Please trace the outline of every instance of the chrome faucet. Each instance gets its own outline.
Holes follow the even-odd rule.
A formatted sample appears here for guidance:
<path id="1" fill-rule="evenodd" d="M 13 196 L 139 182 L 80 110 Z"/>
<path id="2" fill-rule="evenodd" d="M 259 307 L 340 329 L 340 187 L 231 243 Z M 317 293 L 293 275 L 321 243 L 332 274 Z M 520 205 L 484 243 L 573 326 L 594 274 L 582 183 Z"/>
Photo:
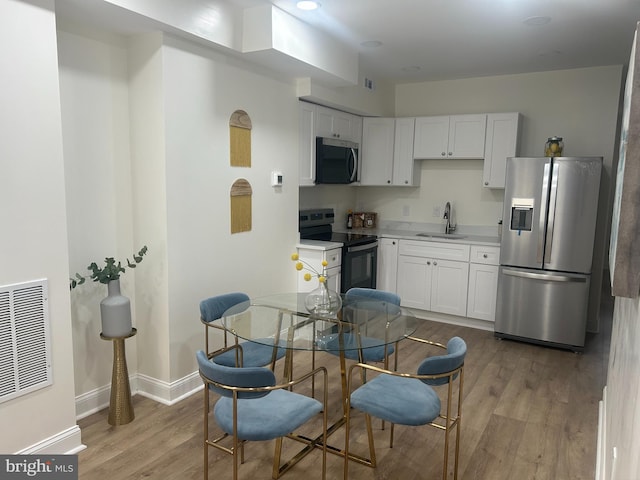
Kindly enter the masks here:
<path id="1" fill-rule="evenodd" d="M 445 234 L 449 234 L 456 230 L 456 225 L 451 223 L 451 206 L 450 202 L 446 202 L 443 219 L 446 219 L 445 230 Z"/>

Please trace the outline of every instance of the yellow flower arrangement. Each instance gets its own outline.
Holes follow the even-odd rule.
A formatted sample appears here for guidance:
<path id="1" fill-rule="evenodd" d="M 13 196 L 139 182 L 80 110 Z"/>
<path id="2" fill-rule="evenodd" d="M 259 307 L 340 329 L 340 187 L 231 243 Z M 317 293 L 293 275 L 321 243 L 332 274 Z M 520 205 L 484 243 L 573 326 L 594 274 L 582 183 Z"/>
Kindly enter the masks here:
<path id="1" fill-rule="evenodd" d="M 303 277 L 305 281 L 310 281 L 314 276 L 318 278 L 319 283 L 323 284 L 327 282 L 327 277 L 326 268 L 328 264 L 327 260 L 322 260 L 321 264 L 323 268 L 322 267 L 322 272 L 319 272 L 314 268 L 306 262 L 299 259 L 299 255 L 296 253 L 291 254 L 291 260 L 296 262 L 295 266 L 296 270 L 301 271 L 305 269 L 307 270 Z"/>
<path id="2" fill-rule="evenodd" d="M 303 277 L 305 281 L 309 281 L 315 277 L 318 279 L 319 285 L 316 289 L 308 293 L 305 298 L 305 307 L 311 313 L 326 318 L 334 318 L 340 309 L 342 304 L 342 300 L 339 293 L 330 289 L 328 283 L 328 276 L 327 269 L 328 263 L 325 259 L 321 263 L 322 267 L 321 271 L 316 270 L 313 266 L 300 259 L 297 253 L 291 254 L 291 260 L 295 262 L 295 267 L 297 271 L 301 271 L 306 270 Z"/>

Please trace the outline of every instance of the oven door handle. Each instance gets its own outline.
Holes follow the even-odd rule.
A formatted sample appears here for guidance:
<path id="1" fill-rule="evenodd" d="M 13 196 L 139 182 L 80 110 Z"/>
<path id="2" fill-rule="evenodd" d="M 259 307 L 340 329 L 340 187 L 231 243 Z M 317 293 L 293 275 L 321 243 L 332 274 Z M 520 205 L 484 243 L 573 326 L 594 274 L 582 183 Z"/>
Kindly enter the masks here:
<path id="1" fill-rule="evenodd" d="M 374 242 L 373 242 L 361 245 L 351 246 L 347 247 L 347 253 L 351 253 L 368 250 L 373 249 L 378 247 L 378 242 L 376 241 Z"/>

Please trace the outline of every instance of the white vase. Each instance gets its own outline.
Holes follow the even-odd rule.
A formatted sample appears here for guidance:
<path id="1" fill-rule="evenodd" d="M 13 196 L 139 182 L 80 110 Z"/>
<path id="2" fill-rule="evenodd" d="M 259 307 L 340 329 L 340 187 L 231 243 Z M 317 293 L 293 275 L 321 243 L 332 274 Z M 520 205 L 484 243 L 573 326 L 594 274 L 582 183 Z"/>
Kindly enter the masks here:
<path id="1" fill-rule="evenodd" d="M 102 324 L 102 336 L 111 338 L 124 337 L 131 335 L 132 327 L 130 299 L 120 294 L 120 279 L 111 281 L 107 284 L 108 290 L 108 296 L 103 299 L 100 304 L 100 308 Z"/>

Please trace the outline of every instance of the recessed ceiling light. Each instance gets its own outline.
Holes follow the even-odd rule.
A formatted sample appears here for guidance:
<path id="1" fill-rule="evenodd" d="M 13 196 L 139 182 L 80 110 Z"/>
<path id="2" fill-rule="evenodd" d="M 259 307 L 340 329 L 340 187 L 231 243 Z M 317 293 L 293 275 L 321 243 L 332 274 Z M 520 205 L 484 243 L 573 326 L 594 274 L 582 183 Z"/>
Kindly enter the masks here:
<path id="1" fill-rule="evenodd" d="M 320 5 L 318 2 L 310 0 L 301 0 L 296 3 L 297 8 L 308 11 L 317 9 Z"/>
<path id="2" fill-rule="evenodd" d="M 368 48 L 376 48 L 381 46 L 382 44 L 382 42 L 381 41 L 373 40 L 368 40 L 370 41 L 365 41 L 361 43 L 361 46 Z"/>
<path id="3" fill-rule="evenodd" d="M 528 18 L 523 21 L 524 24 L 530 26 L 539 26 L 547 24 L 551 22 L 551 18 L 547 16 L 533 16 Z"/>

